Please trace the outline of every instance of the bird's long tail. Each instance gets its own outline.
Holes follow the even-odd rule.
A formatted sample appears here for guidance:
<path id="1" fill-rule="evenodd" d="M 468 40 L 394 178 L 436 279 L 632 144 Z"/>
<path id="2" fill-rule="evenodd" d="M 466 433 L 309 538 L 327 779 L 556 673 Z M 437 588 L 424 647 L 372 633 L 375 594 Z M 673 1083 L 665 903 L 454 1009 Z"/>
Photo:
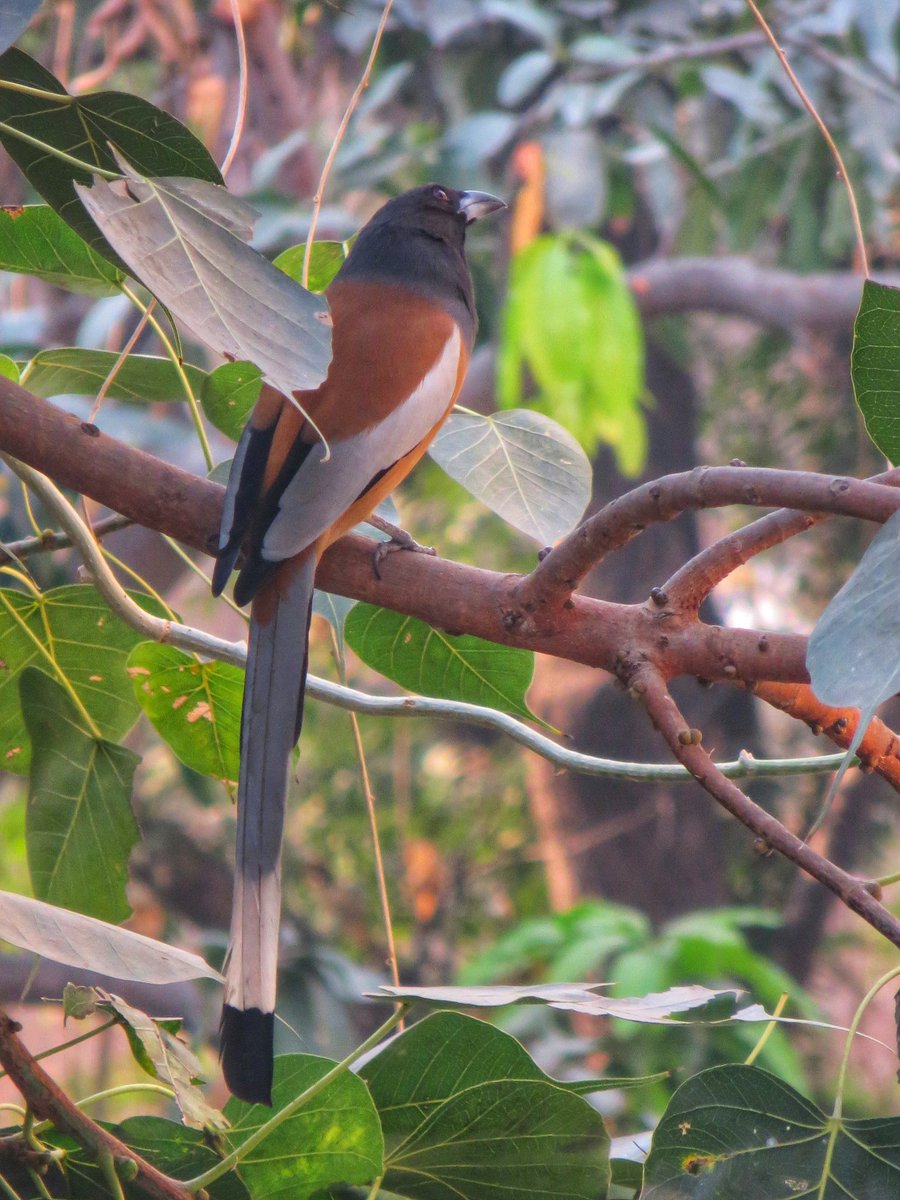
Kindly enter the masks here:
<path id="1" fill-rule="evenodd" d="M 241 730 L 235 881 L 221 1029 L 221 1056 L 225 1080 L 232 1093 L 247 1102 L 270 1104 L 273 1066 L 273 1035 L 280 912 L 280 861 L 286 797 L 292 750 L 298 738 L 302 721 L 315 564 L 314 555 L 285 563 L 257 594 L 252 609 Z"/>

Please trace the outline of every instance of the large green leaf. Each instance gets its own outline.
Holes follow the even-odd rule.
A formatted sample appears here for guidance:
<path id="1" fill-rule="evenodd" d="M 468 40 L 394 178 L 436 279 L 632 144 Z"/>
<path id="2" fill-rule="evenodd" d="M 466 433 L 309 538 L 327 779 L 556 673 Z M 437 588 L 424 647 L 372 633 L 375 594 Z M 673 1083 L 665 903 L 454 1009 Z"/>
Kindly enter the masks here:
<path id="1" fill-rule="evenodd" d="M 236 667 L 220 662 L 200 663 L 175 647 L 146 642 L 136 646 L 129 657 L 127 670 L 132 679 L 136 698 L 158 732 L 182 762 L 197 772 L 227 782 L 237 780 L 239 771 L 240 725 L 244 673 Z"/>
<path id="2" fill-rule="evenodd" d="M 19 704 L 18 681 L 21 672 L 31 664 L 60 680 L 66 680 L 89 713 L 102 738 L 118 742 L 133 726 L 141 712 L 125 669 L 127 655 L 143 638 L 115 616 L 91 585 L 65 585 L 38 595 L 0 588 L 0 766 L 22 775 L 29 771 L 30 744 Z M 152 613 L 163 615 L 158 604 L 136 593 L 131 597 Z"/>
<path id="3" fill-rule="evenodd" d="M 240 1173 L 255 1200 L 276 1200 L 303 1200 L 332 1183 L 369 1184 L 381 1174 L 383 1165 L 383 1139 L 379 1119 L 365 1083 L 356 1075 L 345 1071 L 287 1120 L 241 1161 Z M 337 1064 L 328 1059 L 310 1055 L 284 1055 L 276 1058 L 272 1094 L 272 1109 L 232 1099 L 225 1108 L 225 1114 L 233 1126 L 226 1136 L 233 1147 L 237 1147 L 264 1122 L 325 1075 Z"/>
<path id="4" fill-rule="evenodd" d="M 120 1124 L 100 1124 L 163 1173 L 177 1180 L 188 1180 L 212 1168 L 220 1160 L 215 1150 L 216 1136 L 155 1116 L 130 1117 Z M 70 1200 L 104 1200 L 110 1196 L 107 1179 L 96 1161 L 96 1157 L 65 1135 L 51 1129 L 43 1134 L 46 1142 L 65 1151 L 65 1191 L 52 1194 L 63 1194 Z M 230 1171 L 205 1189 L 212 1200 L 250 1200 L 250 1193 L 235 1171 Z M 125 1200 L 146 1200 L 147 1193 L 128 1180 L 122 1180 L 121 1185 Z"/>
<path id="5" fill-rule="evenodd" d="M 244 426 L 255 404 L 262 386 L 262 371 L 250 361 L 236 361 L 221 365 L 210 373 L 206 378 L 201 395 L 201 403 L 205 414 L 212 424 L 235 442 L 239 440 Z"/>
<path id="6" fill-rule="evenodd" d="M 0 142 L 25 174 L 32 186 L 90 246 L 113 261 L 117 258 L 85 210 L 75 192 L 73 182 L 90 183 L 92 174 L 60 159 L 43 146 L 58 150 L 92 166 L 117 171 L 113 150 L 121 152 L 136 169 L 149 175 L 179 175 L 222 183 L 221 173 L 206 148 L 183 124 L 164 111 L 135 96 L 113 91 L 70 97 L 61 83 L 35 60 L 14 47 L 0 57 L 0 79 L 59 94 L 59 102 L 0 87 Z M 41 146 L 22 139 L 17 132 L 36 140 Z"/>
<path id="7" fill-rule="evenodd" d="M 900 462 L 900 289 L 867 279 L 863 285 L 862 298 L 854 329 L 854 341 L 851 359 L 851 373 L 855 396 L 872 440 L 892 463 Z"/>
<path id="8" fill-rule="evenodd" d="M 129 750 L 96 737 L 63 687 L 39 669 L 29 668 L 22 673 L 19 684 L 23 716 L 33 745 L 26 822 L 28 860 L 33 888 L 37 898 L 108 921 L 121 922 L 132 913 L 126 895 L 128 855 L 140 836 L 131 807 L 133 773 L 140 759 Z"/>
<path id="9" fill-rule="evenodd" d="M 454 412 L 439 432 L 428 453 L 456 481 L 512 525 L 537 540 L 541 546 L 550 545 L 572 529 L 580 519 L 591 497 L 592 471 L 589 460 L 575 438 L 550 417 L 525 409 L 516 409 L 488 417 L 474 412 Z"/>
<path id="10" fill-rule="evenodd" d="M 0 270 L 31 275 L 68 290 L 101 296 L 116 293 L 123 278 L 122 273 L 94 250 L 47 205 L 34 205 L 21 208 L 0 208 Z"/>
<path id="11" fill-rule="evenodd" d="M 817 1106 L 773 1075 L 753 1066 L 724 1066 L 706 1070 L 686 1081 L 675 1093 L 654 1134 L 650 1153 L 646 1161 L 643 1200 L 747 1200 L 751 1197 L 786 1200 L 808 1197 L 818 1200 L 873 1200 L 900 1195 L 900 1118 L 851 1120 L 826 1116 Z"/>
<path id="12" fill-rule="evenodd" d="M 380 1115 L 386 1143 L 384 1188 L 399 1195 L 424 1200 L 528 1200 L 540 1196 L 593 1198 L 604 1195 L 609 1181 L 608 1157 L 609 1141 L 601 1117 L 586 1101 L 544 1074 L 515 1039 L 488 1024 L 459 1014 L 438 1013 L 411 1027 L 362 1068 Z"/>
<path id="13" fill-rule="evenodd" d="M 221 975 L 196 955 L 128 930 L 28 897 L 0 891 L 0 939 L 48 959 L 115 978 L 162 984 L 203 977 L 221 981 Z"/>
<path id="14" fill-rule="evenodd" d="M 353 607 L 345 622 L 345 640 L 363 662 L 404 687 L 423 695 L 470 702 L 531 719 L 536 719 L 527 706 L 525 696 L 533 675 L 534 659 L 531 652 L 501 646 L 470 635 L 450 635 L 431 627 L 419 620 L 361 602 Z"/>
<path id="15" fill-rule="evenodd" d="M 286 394 L 317 386 L 325 377 L 331 354 L 331 319 L 325 299 L 303 289 L 246 243 L 256 214 L 248 205 L 214 184 L 193 179 L 143 177 L 126 166 L 127 178 L 111 184 L 96 178 L 92 187 L 75 186 L 86 208 L 130 269 L 180 321 L 200 336 L 208 346 L 227 357 L 256 363 L 269 383 Z"/>
<path id="16" fill-rule="evenodd" d="M 115 352 L 67 347 L 40 351 L 27 365 L 22 374 L 21 384 L 34 394 L 47 398 L 62 395 L 95 396 L 120 356 Z M 123 361 L 106 393 L 111 398 L 133 403 L 165 402 L 182 400 L 186 397 L 179 373 L 169 358 L 132 354 Z M 184 363 L 183 369 L 195 394 L 199 394 L 207 378 L 207 372 Z"/>
<path id="17" fill-rule="evenodd" d="M 497 394 L 502 408 L 517 408 L 523 401 L 523 367 L 527 367 L 540 393 L 530 404 L 559 420 L 591 453 L 599 440 L 611 444 L 623 472 L 637 474 L 645 458 L 646 436 L 640 407 L 643 391 L 643 345 L 640 320 L 617 255 L 609 245 L 582 234 L 539 236 L 513 259 L 498 358 Z"/>

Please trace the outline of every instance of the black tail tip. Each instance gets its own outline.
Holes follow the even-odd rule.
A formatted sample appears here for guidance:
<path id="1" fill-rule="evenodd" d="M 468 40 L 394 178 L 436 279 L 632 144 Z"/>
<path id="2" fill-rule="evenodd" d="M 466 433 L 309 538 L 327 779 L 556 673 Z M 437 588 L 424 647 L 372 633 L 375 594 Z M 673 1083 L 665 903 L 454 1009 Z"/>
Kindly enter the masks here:
<path id="1" fill-rule="evenodd" d="M 272 1012 L 265 1013 L 257 1008 L 242 1010 L 226 1004 L 223 1009 L 220 1031 L 220 1055 L 225 1081 L 230 1091 L 235 1097 L 248 1103 L 270 1106 L 273 1075 L 273 1046 L 274 1016 Z"/>

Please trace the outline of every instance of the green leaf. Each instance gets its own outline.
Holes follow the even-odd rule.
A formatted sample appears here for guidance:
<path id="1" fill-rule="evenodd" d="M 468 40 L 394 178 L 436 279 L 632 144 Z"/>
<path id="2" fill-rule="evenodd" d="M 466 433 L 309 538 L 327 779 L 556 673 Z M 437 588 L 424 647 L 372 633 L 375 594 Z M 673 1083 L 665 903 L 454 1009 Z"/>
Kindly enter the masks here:
<path id="1" fill-rule="evenodd" d="M 635 474 L 644 462 L 646 438 L 640 403 L 643 392 L 643 344 L 640 320 L 617 255 L 609 245 L 585 235 L 564 234 L 539 236 L 513 259 L 498 360 L 497 391 L 501 408 L 516 408 L 523 402 L 523 367 L 527 367 L 541 393 L 530 405 L 556 418 L 592 453 L 599 440 L 611 444 L 623 472 Z"/>
<path id="2" fill-rule="evenodd" d="M 47 205 L 35 205 L 22 208 L 0 208 L 0 270 L 31 275 L 68 290 L 98 296 L 105 296 L 117 293 L 123 276 L 117 268 L 97 253 Z"/>
<path id="3" fill-rule="evenodd" d="M 110 184 L 96 177 L 92 187 L 75 186 L 89 213 L 130 268 L 178 320 L 197 333 L 213 349 L 231 359 L 252 361 L 261 369 L 267 381 L 288 396 L 301 389 L 315 388 L 324 379 L 331 356 L 331 320 L 326 300 L 301 288 L 245 242 L 251 230 L 255 210 L 220 187 L 197 179 L 146 178 L 124 166 L 128 177 Z"/>
<path id="4" fill-rule="evenodd" d="M 0 376 L 9 379 L 14 382 L 18 383 L 20 379 L 20 374 L 19 367 L 15 360 L 4 354 L 0 354 Z"/>
<path id="5" fill-rule="evenodd" d="M 577 440 L 553 419 L 527 409 L 516 409 L 493 416 L 485 416 L 472 412 L 454 412 L 439 432 L 428 452 L 447 474 L 513 526 L 537 540 L 541 546 L 551 545 L 579 522 L 591 497 L 592 467 Z"/>
<path id="6" fill-rule="evenodd" d="M 34 394 L 47 398 L 63 395 L 95 396 L 119 358 L 118 353 L 70 347 L 40 351 L 24 368 L 21 384 Z M 185 400 L 185 393 L 180 376 L 171 360 L 165 357 L 131 354 L 123 361 L 106 393 L 110 398 L 139 404 Z M 195 394 L 199 394 L 207 378 L 206 372 L 196 367 L 185 364 L 183 369 Z"/>
<path id="7" fill-rule="evenodd" d="M 606 1193 L 609 1141 L 601 1117 L 586 1101 L 544 1074 L 515 1039 L 484 1022 L 454 1013 L 437 1013 L 409 1028 L 362 1068 L 380 1115 L 386 1139 L 385 1190 L 421 1200 L 518 1200 L 537 1196 L 596 1197 Z"/>
<path id="8" fill-rule="evenodd" d="M 4 51 L 15 42 L 26 29 L 32 19 L 41 7 L 42 0 L 3 0 L 0 4 L 0 51 Z"/>
<path id="9" fill-rule="evenodd" d="M 225 782 L 237 781 L 239 771 L 240 725 L 244 672 L 232 665 L 219 662 L 198 663 L 193 657 L 172 646 L 146 642 L 135 647 L 128 659 L 127 670 L 132 679 L 136 698 L 156 729 L 181 761 L 193 770 Z"/>
<path id="10" fill-rule="evenodd" d="M 851 1120 L 826 1116 L 815 1104 L 771 1074 L 753 1066 L 726 1066 L 705 1070 L 678 1088 L 655 1132 L 645 1167 L 643 1200 L 686 1200 L 713 1197 L 717 1200 L 747 1200 L 748 1196 L 784 1200 L 815 1196 L 819 1200 L 871 1200 L 900 1194 L 900 1118 Z"/>
<path id="11" fill-rule="evenodd" d="M 139 1154 L 168 1176 L 185 1181 L 204 1173 L 216 1164 L 219 1158 L 210 1145 L 210 1135 L 153 1115 L 127 1118 L 119 1125 L 110 1127 L 113 1133 Z M 212 1200 L 250 1200 L 250 1193 L 236 1172 L 231 1171 L 206 1188 Z M 129 1200 L 132 1194 L 131 1189 L 125 1189 Z"/>
<path id="12" fill-rule="evenodd" d="M 118 171 L 112 149 L 124 155 L 132 166 L 149 175 L 177 175 L 222 183 L 221 173 L 204 145 L 183 124 L 164 111 L 135 96 L 109 90 L 70 98 L 61 83 L 36 61 L 15 47 L 0 57 L 0 79 L 60 94 L 59 103 L 0 87 L 0 119 L 7 128 L 0 130 L 0 141 L 39 194 L 94 250 L 115 263 L 118 259 L 85 210 L 74 189 L 74 182 L 90 183 L 93 175 L 16 136 L 17 131 L 89 165 Z"/>
<path id="13" fill-rule="evenodd" d="M 222 1113 L 208 1104 L 197 1084 L 202 1080 L 202 1068 L 188 1045 L 177 1036 L 181 1021 L 155 1019 L 116 996 L 100 991 L 102 1008 L 116 1016 L 125 1031 L 133 1056 L 142 1069 L 173 1089 L 176 1101 L 186 1124 L 198 1129 L 224 1129 L 227 1123 Z"/>
<path id="14" fill-rule="evenodd" d="M 314 293 L 322 293 L 332 281 L 349 254 L 350 242 L 316 241 L 312 246 L 308 279 L 308 290 Z M 273 261 L 276 267 L 288 275 L 296 282 L 302 285 L 302 269 L 305 250 L 305 242 L 281 252 Z"/>
<path id="15" fill-rule="evenodd" d="M 867 430 L 874 443 L 893 464 L 900 462 L 900 289 L 866 279 L 863 285 L 862 297 L 854 328 L 854 341 L 851 359 L 851 374 L 856 400 L 865 420 Z"/>
<path id="16" fill-rule="evenodd" d="M 497 645 L 469 635 L 450 635 L 435 629 L 416 619 L 361 602 L 349 613 L 344 627 L 347 643 L 363 662 L 404 687 L 423 695 L 471 702 L 537 721 L 527 706 L 525 696 L 533 676 L 534 658 L 530 652 Z"/>
<path id="17" fill-rule="evenodd" d="M 133 773 L 140 759 L 130 751 L 94 736 L 64 688 L 39 669 L 29 668 L 21 674 L 19 685 L 23 715 L 32 746 L 26 829 L 29 870 L 37 898 L 105 920 L 120 922 L 132 913 L 126 897 L 128 855 L 140 836 L 131 807 Z"/>
<path id="18" fill-rule="evenodd" d="M 365 1083 L 348 1070 L 337 1077 L 240 1161 L 240 1173 L 254 1198 L 304 1200 L 331 1183 L 368 1184 L 381 1174 L 383 1166 L 383 1140 L 379 1119 Z M 256 1129 L 336 1066 L 332 1060 L 310 1055 L 285 1055 L 276 1057 L 271 1109 L 232 1099 L 224 1110 L 233 1127 L 226 1136 L 233 1149 L 239 1147 Z"/>
<path id="19" fill-rule="evenodd" d="M 24 896 L 0 891 L 0 939 L 53 961 L 116 978 L 151 983 L 171 983 L 203 977 L 221 981 L 222 976 L 196 955 L 108 923 Z"/>
<path id="20" fill-rule="evenodd" d="M 221 365 L 210 373 L 205 380 L 201 395 L 201 403 L 204 413 L 213 425 L 232 440 L 237 442 L 255 404 L 262 386 L 262 372 L 250 361 L 236 361 Z"/>
<path id="21" fill-rule="evenodd" d="M 20 673 L 31 664 L 69 684 L 90 715 L 102 738 L 117 742 L 131 729 L 141 712 L 125 669 L 127 655 L 143 637 L 115 617 L 92 585 L 66 585 L 38 595 L 0 588 L 0 764 L 7 770 L 24 775 L 29 771 L 30 745 L 19 704 L 18 681 Z M 149 611 L 163 616 L 160 606 L 145 596 L 132 593 L 132 598 Z"/>

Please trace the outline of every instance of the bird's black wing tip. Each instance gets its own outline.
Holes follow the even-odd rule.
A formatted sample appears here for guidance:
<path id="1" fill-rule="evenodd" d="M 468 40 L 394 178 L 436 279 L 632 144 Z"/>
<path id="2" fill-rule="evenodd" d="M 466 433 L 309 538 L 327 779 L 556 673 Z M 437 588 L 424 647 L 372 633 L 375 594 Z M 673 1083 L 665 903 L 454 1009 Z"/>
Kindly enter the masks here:
<path id="1" fill-rule="evenodd" d="M 223 1009 L 220 1031 L 220 1055 L 226 1084 L 234 1096 L 248 1103 L 270 1106 L 273 1075 L 273 1053 L 274 1013 L 266 1013 L 257 1008 L 242 1010 L 226 1004 Z"/>

